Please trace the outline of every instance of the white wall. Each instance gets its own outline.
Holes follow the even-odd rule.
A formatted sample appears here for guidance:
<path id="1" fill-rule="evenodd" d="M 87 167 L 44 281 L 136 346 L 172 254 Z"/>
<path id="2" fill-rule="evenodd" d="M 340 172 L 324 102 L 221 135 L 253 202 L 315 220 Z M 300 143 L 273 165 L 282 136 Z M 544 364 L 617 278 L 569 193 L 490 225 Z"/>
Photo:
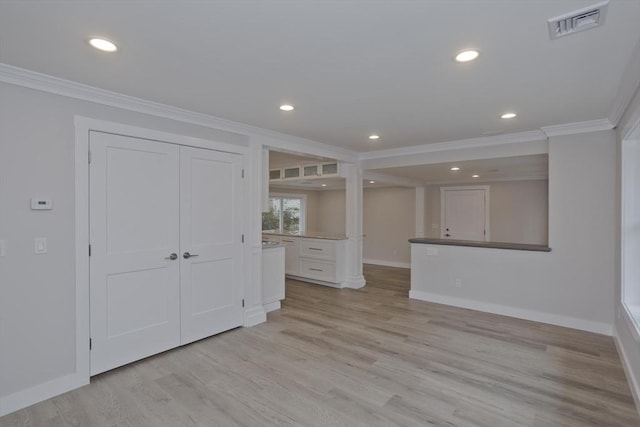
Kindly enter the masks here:
<path id="1" fill-rule="evenodd" d="M 317 217 L 317 231 L 331 234 L 342 235 L 346 235 L 346 194 L 345 190 L 327 190 L 318 192 Z"/>
<path id="2" fill-rule="evenodd" d="M 483 182 L 473 182 L 473 185 L 490 185 L 490 237 L 489 241 L 502 242 L 540 244 L 547 244 L 548 228 L 548 180 L 529 180 L 525 181 Z M 425 205 L 425 227 L 426 237 L 440 238 L 440 188 L 454 185 L 430 185 L 426 187 Z"/>
<path id="3" fill-rule="evenodd" d="M 209 140 L 248 145 L 248 137 L 72 99 L 0 82 L 0 239 L 6 240 L 6 256 L 0 259 L 0 399 L 72 374 L 75 369 L 75 288 L 74 149 L 74 114 Z M 35 196 L 53 198 L 53 210 L 36 212 L 29 209 L 29 199 Z M 35 237 L 47 237 L 48 254 L 33 255 L 33 241 Z"/>
<path id="4" fill-rule="evenodd" d="M 616 142 L 614 130 L 584 134 L 553 137 L 549 138 L 549 246 L 553 249 L 550 253 L 447 246 L 412 245 L 412 297 L 466 306 L 590 330 L 611 333 L 614 317 L 615 187 L 615 164 Z M 437 248 L 438 256 L 426 255 L 428 246 Z M 455 278 L 462 279 L 462 288 L 455 287 Z"/>
<path id="5" fill-rule="evenodd" d="M 408 267 L 410 263 L 410 246 L 408 239 L 415 237 L 415 189 L 403 187 L 385 187 L 381 188 L 365 188 L 363 198 L 363 224 L 364 228 L 363 261 L 372 263 Z"/>

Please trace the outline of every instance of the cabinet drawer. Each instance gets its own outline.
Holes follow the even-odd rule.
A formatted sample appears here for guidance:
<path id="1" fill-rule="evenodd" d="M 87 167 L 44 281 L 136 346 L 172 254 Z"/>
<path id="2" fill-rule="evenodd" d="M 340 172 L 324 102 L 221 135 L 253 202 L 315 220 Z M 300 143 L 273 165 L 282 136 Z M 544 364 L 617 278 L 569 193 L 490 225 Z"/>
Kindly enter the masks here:
<path id="1" fill-rule="evenodd" d="M 335 242 L 330 240 L 310 239 L 303 239 L 300 243 L 300 256 L 314 258 L 330 260 L 335 260 L 336 252 Z"/>
<path id="2" fill-rule="evenodd" d="M 314 260 L 315 259 L 300 258 L 300 276 L 336 283 L 336 266 L 334 262 Z"/>

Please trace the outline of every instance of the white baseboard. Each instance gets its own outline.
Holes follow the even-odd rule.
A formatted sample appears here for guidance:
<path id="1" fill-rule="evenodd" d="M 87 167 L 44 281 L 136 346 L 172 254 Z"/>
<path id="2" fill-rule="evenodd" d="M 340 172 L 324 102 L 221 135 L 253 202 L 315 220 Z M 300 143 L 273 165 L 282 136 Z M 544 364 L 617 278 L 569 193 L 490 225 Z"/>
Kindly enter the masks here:
<path id="1" fill-rule="evenodd" d="M 410 298 L 420 300 L 474 310 L 534 321 L 544 323 L 612 336 L 613 326 L 609 324 L 547 313 L 501 305 L 471 300 L 421 291 L 416 291 L 412 290 L 408 293 Z"/>
<path id="2" fill-rule="evenodd" d="M 345 281 L 341 283 L 341 287 L 345 288 L 358 289 L 362 288 L 366 285 L 366 281 L 364 277 L 365 276 L 359 275 L 361 276 L 356 276 L 348 277 Z"/>
<path id="3" fill-rule="evenodd" d="M 89 378 L 76 373 L 58 378 L 0 398 L 0 417 L 48 399 L 80 387 L 89 384 Z"/>
<path id="4" fill-rule="evenodd" d="M 635 374 L 635 372 L 629 361 L 624 347 L 620 341 L 617 330 L 614 330 L 614 341 L 624 369 L 626 378 L 636 405 L 636 409 L 640 416 L 640 373 Z"/>
<path id="5" fill-rule="evenodd" d="M 266 322 L 266 314 L 265 310 L 262 306 L 258 306 L 245 310 L 244 317 L 244 322 L 243 327 L 249 327 L 254 326 L 258 324 Z"/>
<path id="6" fill-rule="evenodd" d="M 335 288 L 341 288 L 348 287 L 344 284 L 347 282 L 336 283 L 319 280 L 312 279 L 307 277 L 303 277 L 294 275 L 286 274 L 285 277 L 291 279 L 304 282 Z"/>
<path id="7" fill-rule="evenodd" d="M 401 262 L 389 261 L 373 259 L 363 259 L 363 263 L 365 264 L 369 264 L 385 266 L 403 268 L 409 269 L 410 267 L 410 263 L 408 262 Z"/>
<path id="8" fill-rule="evenodd" d="M 276 310 L 280 309 L 281 307 L 281 302 L 279 301 L 275 301 L 267 304 L 262 305 L 265 312 L 266 313 Z"/>

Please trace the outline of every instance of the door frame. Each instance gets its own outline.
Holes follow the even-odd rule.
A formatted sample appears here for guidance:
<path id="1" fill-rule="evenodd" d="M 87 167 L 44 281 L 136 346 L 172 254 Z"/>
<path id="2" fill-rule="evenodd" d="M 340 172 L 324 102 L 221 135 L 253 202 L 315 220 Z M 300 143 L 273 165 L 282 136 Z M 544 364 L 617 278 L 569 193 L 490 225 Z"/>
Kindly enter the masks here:
<path id="1" fill-rule="evenodd" d="M 440 187 L 440 239 L 445 235 L 445 195 L 446 191 L 475 190 L 483 190 L 485 195 L 485 241 L 490 241 L 490 219 L 489 215 L 490 211 L 489 209 L 490 201 L 490 185 L 469 185 L 467 186 L 452 186 Z"/>
<path id="2" fill-rule="evenodd" d="M 244 146 L 176 134 L 75 115 L 74 119 L 75 131 L 74 163 L 75 167 L 75 295 L 76 328 L 75 372 L 69 376 L 69 382 L 65 387 L 65 391 L 85 385 L 90 383 L 90 299 L 89 286 L 90 282 L 89 267 L 89 144 L 91 131 L 108 133 L 161 142 L 238 154 L 243 156 L 243 167 L 248 173 L 243 189 L 245 200 L 250 199 L 251 189 L 251 179 L 250 148 L 248 143 Z M 251 261 L 251 245 L 245 245 L 242 252 L 242 261 L 244 266 L 253 268 Z M 251 215 L 244 215 L 242 222 L 242 229 L 245 234 L 251 230 Z M 247 289 L 247 280 L 242 278 L 242 292 L 245 298 L 251 294 L 251 289 Z"/>

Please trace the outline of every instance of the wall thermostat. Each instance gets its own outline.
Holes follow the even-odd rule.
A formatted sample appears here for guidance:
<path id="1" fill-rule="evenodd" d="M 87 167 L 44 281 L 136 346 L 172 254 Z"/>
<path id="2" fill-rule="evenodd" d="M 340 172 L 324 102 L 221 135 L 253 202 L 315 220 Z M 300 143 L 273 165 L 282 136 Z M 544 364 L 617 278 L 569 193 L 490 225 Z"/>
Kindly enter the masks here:
<path id="1" fill-rule="evenodd" d="M 31 209 L 34 210 L 52 210 L 52 200 L 50 199 L 38 198 L 32 198 L 31 201 Z"/>

